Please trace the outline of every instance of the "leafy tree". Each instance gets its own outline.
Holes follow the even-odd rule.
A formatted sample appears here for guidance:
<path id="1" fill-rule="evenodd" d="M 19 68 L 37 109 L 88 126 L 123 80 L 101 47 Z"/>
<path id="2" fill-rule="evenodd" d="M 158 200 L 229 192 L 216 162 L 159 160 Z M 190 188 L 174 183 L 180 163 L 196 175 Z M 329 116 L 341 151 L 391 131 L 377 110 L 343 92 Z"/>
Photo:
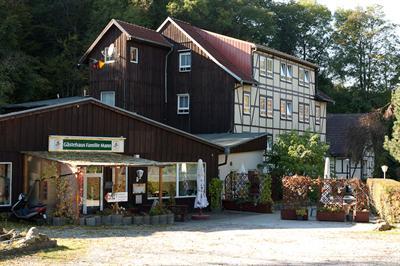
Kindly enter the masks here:
<path id="1" fill-rule="evenodd" d="M 333 35 L 333 51 L 334 55 L 331 64 L 331 69 L 334 77 L 339 79 L 340 81 L 350 83 L 351 87 L 360 90 L 361 96 L 363 100 L 368 100 L 368 92 L 390 90 L 397 81 L 395 78 L 397 73 L 396 69 L 399 64 L 399 39 L 395 32 L 396 26 L 385 20 L 381 7 L 377 6 L 371 6 L 364 10 L 360 8 L 353 10 L 338 10 L 335 14 L 335 31 Z"/>
<path id="2" fill-rule="evenodd" d="M 399 88 L 397 89 L 396 89 L 392 96 L 392 102 L 394 113 L 395 120 L 393 126 L 391 136 L 385 136 L 384 148 L 385 148 L 394 159 L 400 162 L 400 92 Z"/>
<path id="3" fill-rule="evenodd" d="M 272 153 L 270 155 L 269 163 L 272 163 L 275 167 L 275 171 L 279 173 L 280 176 L 285 175 L 291 175 L 295 174 L 302 175 L 307 175 L 313 177 L 322 176 L 324 168 L 324 157 L 330 146 L 321 142 L 318 134 L 307 132 L 301 135 L 294 131 L 292 132 L 280 135 L 274 144 Z"/>

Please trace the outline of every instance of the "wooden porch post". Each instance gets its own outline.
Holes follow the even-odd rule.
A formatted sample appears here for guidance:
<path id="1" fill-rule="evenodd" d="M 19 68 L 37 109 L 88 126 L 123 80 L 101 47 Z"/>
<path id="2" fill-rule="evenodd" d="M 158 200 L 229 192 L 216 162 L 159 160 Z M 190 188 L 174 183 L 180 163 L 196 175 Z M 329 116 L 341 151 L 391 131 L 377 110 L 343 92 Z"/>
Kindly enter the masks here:
<path id="1" fill-rule="evenodd" d="M 163 197 L 162 188 L 163 175 L 162 173 L 163 167 L 159 167 L 159 203 L 161 207 L 162 205 L 162 195 Z"/>

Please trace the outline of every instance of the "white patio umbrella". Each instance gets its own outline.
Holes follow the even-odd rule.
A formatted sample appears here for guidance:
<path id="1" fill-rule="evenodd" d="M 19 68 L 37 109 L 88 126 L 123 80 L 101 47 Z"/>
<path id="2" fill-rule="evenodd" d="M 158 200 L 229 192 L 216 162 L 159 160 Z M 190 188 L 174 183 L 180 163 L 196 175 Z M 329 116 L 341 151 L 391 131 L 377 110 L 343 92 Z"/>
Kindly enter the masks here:
<path id="1" fill-rule="evenodd" d="M 330 161 L 329 157 L 326 157 L 325 160 L 324 175 L 324 179 L 330 179 Z"/>
<path id="2" fill-rule="evenodd" d="M 194 204 L 194 208 L 199 208 L 200 210 L 200 215 L 201 213 L 203 208 L 206 208 L 209 204 L 206 196 L 205 185 L 205 174 L 203 162 L 200 158 L 198 161 L 197 170 L 197 193 L 196 198 Z"/>

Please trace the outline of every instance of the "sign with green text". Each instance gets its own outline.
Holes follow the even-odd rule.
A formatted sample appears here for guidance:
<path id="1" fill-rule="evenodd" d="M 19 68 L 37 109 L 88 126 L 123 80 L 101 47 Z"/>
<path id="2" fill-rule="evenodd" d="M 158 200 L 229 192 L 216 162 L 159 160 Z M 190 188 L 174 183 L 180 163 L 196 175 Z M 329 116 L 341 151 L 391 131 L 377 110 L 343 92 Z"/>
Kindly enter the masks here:
<path id="1" fill-rule="evenodd" d="M 63 151 L 98 152 L 124 152 L 124 138 L 95 137 L 66 136 L 56 136 L 52 135 L 54 136 L 49 136 L 49 151 Z"/>

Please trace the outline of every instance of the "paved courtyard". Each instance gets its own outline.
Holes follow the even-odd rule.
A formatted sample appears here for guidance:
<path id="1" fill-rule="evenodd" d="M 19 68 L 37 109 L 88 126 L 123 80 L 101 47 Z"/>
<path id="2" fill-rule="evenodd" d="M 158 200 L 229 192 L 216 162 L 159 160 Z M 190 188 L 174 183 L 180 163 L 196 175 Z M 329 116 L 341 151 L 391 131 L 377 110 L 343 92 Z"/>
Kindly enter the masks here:
<path id="1" fill-rule="evenodd" d="M 307 221 L 280 221 L 278 211 L 274 214 L 257 214 L 230 212 L 222 215 L 214 215 L 211 220 L 205 221 L 178 223 L 172 226 L 162 226 L 155 228 L 148 226 L 130 226 L 114 228 L 110 227 L 106 228 L 101 227 L 88 229 L 71 227 L 55 228 L 42 228 L 49 236 L 57 239 L 61 247 L 51 251 L 4 260 L 0 260 L 0 264 L 13 265 L 42 264 L 96 264 L 119 265 L 124 264 L 143 265 L 184 265 L 229 264 L 233 265 L 276 264 L 294 264 L 298 265 L 311 264 L 393 265 L 400 264 L 400 231 L 382 232 L 373 232 L 374 224 L 359 224 Z"/>

